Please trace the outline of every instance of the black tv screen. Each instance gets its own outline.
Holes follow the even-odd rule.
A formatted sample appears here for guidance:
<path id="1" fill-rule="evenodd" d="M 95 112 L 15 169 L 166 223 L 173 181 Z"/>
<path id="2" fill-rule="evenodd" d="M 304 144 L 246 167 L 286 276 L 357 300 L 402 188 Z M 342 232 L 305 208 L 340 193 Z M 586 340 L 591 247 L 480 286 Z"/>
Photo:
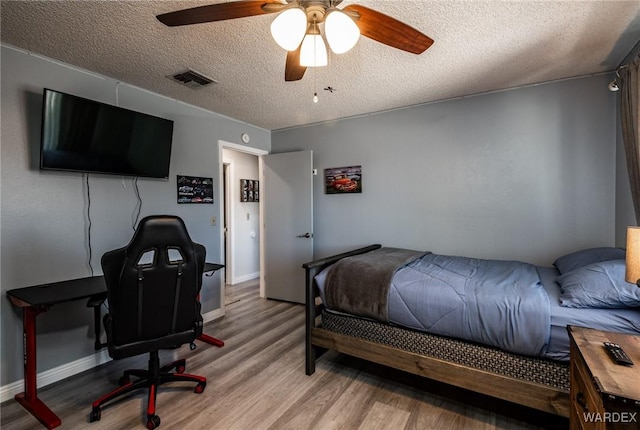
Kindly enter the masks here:
<path id="1" fill-rule="evenodd" d="M 173 121 L 44 88 L 40 165 L 40 169 L 88 172 L 161 178 L 168 178 L 172 143 Z"/>

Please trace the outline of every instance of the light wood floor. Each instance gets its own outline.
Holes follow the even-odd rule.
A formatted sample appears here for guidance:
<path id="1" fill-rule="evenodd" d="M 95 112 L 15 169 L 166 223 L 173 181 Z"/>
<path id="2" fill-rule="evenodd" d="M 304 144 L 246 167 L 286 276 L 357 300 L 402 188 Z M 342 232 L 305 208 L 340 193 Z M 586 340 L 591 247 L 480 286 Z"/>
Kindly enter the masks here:
<path id="1" fill-rule="evenodd" d="M 195 394 L 191 387 L 177 383 L 161 386 L 157 397 L 157 412 L 161 419 L 161 429 L 261 430 L 352 429 L 372 430 L 381 429 L 509 429 L 568 428 L 567 420 L 464 391 L 331 352 L 320 358 L 314 375 L 306 376 L 304 370 L 304 308 L 300 305 L 258 298 L 258 284 L 254 281 L 227 288 L 226 317 L 205 325 L 205 333 L 224 340 L 226 346 L 219 348 L 197 341 L 197 349 L 191 352 L 187 346 L 174 351 L 161 352 L 161 362 L 169 361 L 173 356 L 187 358 L 187 372 L 207 376 L 208 382 L 204 394 Z M 103 408 L 101 421 L 88 423 L 92 401 L 115 387 L 123 368 L 146 367 L 146 356 L 110 362 L 39 390 L 39 397 L 63 419 L 61 429 L 120 429 L 145 428 L 146 393 L 140 392 Z M 13 400 L 1 404 L 1 427 L 6 430 L 39 429 L 45 428 Z"/>

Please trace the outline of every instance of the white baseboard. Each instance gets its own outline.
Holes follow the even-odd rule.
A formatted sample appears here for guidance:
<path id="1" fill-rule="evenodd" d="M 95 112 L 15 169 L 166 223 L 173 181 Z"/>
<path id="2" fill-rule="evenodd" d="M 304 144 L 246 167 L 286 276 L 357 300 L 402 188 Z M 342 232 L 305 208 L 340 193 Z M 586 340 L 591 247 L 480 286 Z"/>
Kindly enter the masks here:
<path id="1" fill-rule="evenodd" d="M 37 388 L 43 387 L 84 371 L 98 366 L 110 360 L 111 360 L 106 349 L 102 349 L 94 354 L 57 367 L 37 374 Z M 24 380 L 22 379 L 0 387 L 0 403 L 12 398 L 16 395 L 24 391 Z"/>
<path id="2" fill-rule="evenodd" d="M 240 276 L 236 276 L 231 279 L 231 285 L 234 285 L 240 283 L 258 278 L 259 278 L 260 274 L 260 272 L 256 272 L 252 273 Z"/>
<path id="3" fill-rule="evenodd" d="M 224 311 L 220 308 L 214 310 L 202 315 L 203 316 L 203 320 L 205 324 L 209 322 L 220 318 L 224 316 L 225 315 Z"/>
<path id="4" fill-rule="evenodd" d="M 87 370 L 98 366 L 111 360 L 106 349 L 102 349 L 94 354 L 37 374 L 37 387 L 41 388 Z M 0 387 L 0 403 L 12 399 L 15 395 L 24 391 L 24 379 L 22 379 Z M 215 320 L 224 316 L 223 310 L 219 308 L 202 315 L 204 323 Z"/>

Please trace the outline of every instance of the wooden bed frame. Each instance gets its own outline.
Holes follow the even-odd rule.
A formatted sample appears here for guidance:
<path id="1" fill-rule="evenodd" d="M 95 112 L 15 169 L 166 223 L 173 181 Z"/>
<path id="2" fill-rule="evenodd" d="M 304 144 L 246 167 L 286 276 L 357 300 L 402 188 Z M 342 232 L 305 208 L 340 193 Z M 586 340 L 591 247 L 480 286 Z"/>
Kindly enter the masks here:
<path id="1" fill-rule="evenodd" d="M 306 375 L 314 374 L 316 361 L 326 350 L 332 350 L 459 387 L 512 402 L 557 415 L 569 417 L 569 392 L 551 386 L 490 372 L 369 341 L 351 336 L 333 332 L 323 328 L 320 316 L 323 308 L 314 278 L 323 269 L 343 258 L 365 253 L 382 247 L 377 244 L 303 264 L 306 273 Z"/>

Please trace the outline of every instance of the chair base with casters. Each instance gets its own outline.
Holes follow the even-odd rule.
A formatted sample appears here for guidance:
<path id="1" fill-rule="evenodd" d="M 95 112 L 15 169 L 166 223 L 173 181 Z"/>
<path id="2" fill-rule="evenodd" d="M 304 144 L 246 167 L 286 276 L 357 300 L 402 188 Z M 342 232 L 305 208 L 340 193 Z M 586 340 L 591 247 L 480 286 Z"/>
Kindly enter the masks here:
<path id="1" fill-rule="evenodd" d="M 92 405 L 92 410 L 90 416 L 90 422 L 98 421 L 101 417 L 101 409 L 106 403 L 123 395 L 142 388 L 148 388 L 147 422 L 145 426 L 149 429 L 154 429 L 160 426 L 160 418 L 156 413 L 155 409 L 157 390 L 159 385 L 168 382 L 184 381 L 197 383 L 194 389 L 194 393 L 201 394 L 206 386 L 206 377 L 182 373 L 185 371 L 186 361 L 182 359 L 173 362 L 160 368 L 158 351 L 151 351 L 150 355 L 148 369 L 131 369 L 125 371 L 119 381 L 120 387 L 96 400 Z M 132 376 L 139 378 L 133 381 L 129 378 Z"/>

